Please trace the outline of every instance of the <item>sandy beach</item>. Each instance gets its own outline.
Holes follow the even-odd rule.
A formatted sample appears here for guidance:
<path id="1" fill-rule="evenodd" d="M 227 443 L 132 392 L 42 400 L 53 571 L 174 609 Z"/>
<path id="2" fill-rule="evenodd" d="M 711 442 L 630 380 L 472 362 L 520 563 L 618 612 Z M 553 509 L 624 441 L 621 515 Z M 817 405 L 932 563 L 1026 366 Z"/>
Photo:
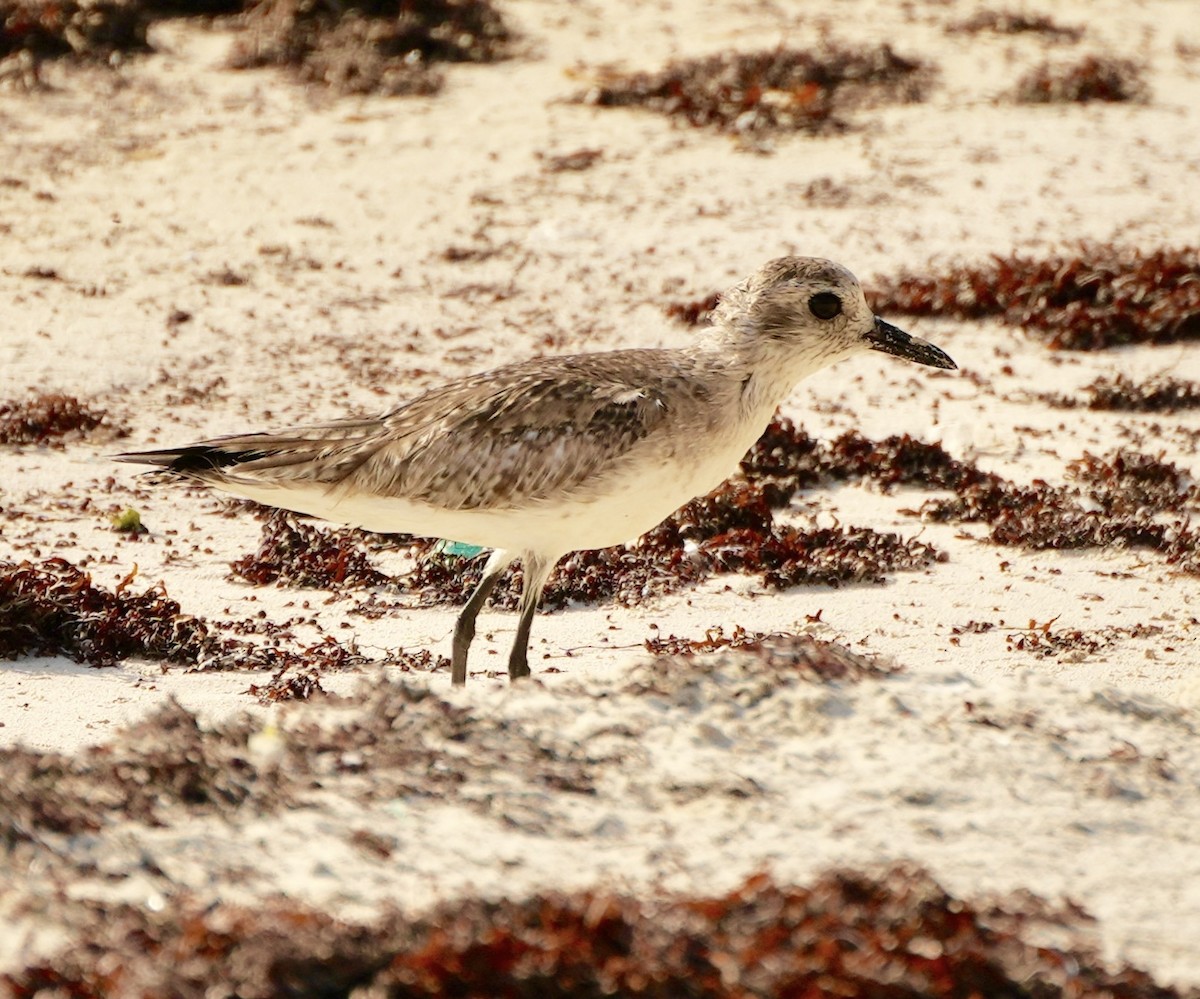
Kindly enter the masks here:
<path id="1" fill-rule="evenodd" d="M 763 873 L 781 885 L 808 885 L 833 868 L 875 872 L 911 862 L 952 895 L 985 906 L 1033 896 L 1074 915 L 1023 929 L 1038 946 L 1089 949 L 1111 970 L 1130 964 L 1183 995 L 1200 988 L 1200 584 L 1191 533 L 1200 407 L 1089 408 L 1087 387 L 1111 381 L 1200 383 L 1199 310 L 1161 342 L 1066 350 L 1001 317 L 878 313 L 950 353 L 960 370 L 946 373 L 871 354 L 801 383 L 781 411 L 827 458 L 772 516 L 804 531 L 861 528 L 931 548 L 916 568 L 880 570 L 881 581 L 776 586 L 760 571 L 728 569 L 638 600 L 574 601 L 535 620 L 529 681 L 510 686 L 504 671 L 516 613 L 485 608 L 466 687 L 452 689 L 444 662 L 458 607 L 407 584 L 414 551 L 363 537 L 352 542 L 391 583 L 317 588 L 251 583 L 230 565 L 258 551 L 269 520 L 199 487 L 154 484 L 111 454 L 386 409 L 443 381 L 529 356 L 685 343 L 695 330 L 668 312 L 726 289 L 774 256 L 803 253 L 843 262 L 883 304 L 903 279 L 1023 261 L 1176 253 L 1200 284 L 1200 21 L 1182 0 L 1023 4 L 1080 34 L 956 30 L 985 5 L 834 0 L 824 5 L 667 0 L 648 5 L 509 0 L 499 7 L 515 38 L 503 61 L 443 65 L 440 92 L 414 96 L 338 94 L 277 68 L 231 70 L 226 63 L 244 28 L 180 18 L 151 25 L 151 51 L 106 67 L 47 61 L 40 89 L 0 89 L 0 299 L 0 406 L 55 392 L 104 415 L 89 431 L 0 445 L 0 559 L 6 567 L 65 559 L 107 594 L 163 594 L 213 637 L 287 651 L 287 676 L 316 678 L 312 697 L 255 697 L 278 670 L 120 654 L 100 668 L 78 656 L 20 651 L 0 662 L 0 745 L 3 751 L 0 989 L 32 996 L 30 968 L 66 966 L 114 905 L 150 913 L 297 904 L 363 926 L 390 913 L 417 918 L 458 899 L 522 899 L 540 891 L 604 891 L 641 899 L 718 896 Z M 700 127 L 644 108 L 602 106 L 595 93 L 617 76 L 720 53 L 886 44 L 921 67 L 919 89 L 903 100 L 868 94 L 836 107 L 836 122 L 799 130 Z M 1070 504 L 1096 541 L 1035 544 L 965 512 L 982 482 L 1002 482 Z M 1036 66 L 1075 64 L 1087 56 L 1130 61 L 1146 90 L 1136 101 L 1021 103 L 1015 87 Z M 875 443 L 906 434 L 957 461 L 952 481 L 845 468 L 849 431 Z M 823 642 L 845 650 L 854 669 L 822 678 Z M 687 641 L 718 648 L 737 633 L 774 637 L 678 656 Z M 116 531 L 113 518 L 132 508 L 144 531 Z M 0 606 L 0 626 L 19 631 L 12 603 Z"/>

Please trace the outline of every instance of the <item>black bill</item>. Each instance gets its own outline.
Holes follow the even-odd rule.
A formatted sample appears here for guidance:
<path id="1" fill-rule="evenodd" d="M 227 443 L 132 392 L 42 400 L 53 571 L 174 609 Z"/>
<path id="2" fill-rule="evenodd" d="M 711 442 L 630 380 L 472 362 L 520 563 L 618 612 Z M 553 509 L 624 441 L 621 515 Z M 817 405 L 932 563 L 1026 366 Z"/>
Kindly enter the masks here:
<path id="1" fill-rule="evenodd" d="M 877 350 L 919 363 L 945 369 L 956 369 L 957 365 L 944 351 L 930 343 L 915 337 L 876 317 L 874 328 L 864 336 L 871 349 Z"/>

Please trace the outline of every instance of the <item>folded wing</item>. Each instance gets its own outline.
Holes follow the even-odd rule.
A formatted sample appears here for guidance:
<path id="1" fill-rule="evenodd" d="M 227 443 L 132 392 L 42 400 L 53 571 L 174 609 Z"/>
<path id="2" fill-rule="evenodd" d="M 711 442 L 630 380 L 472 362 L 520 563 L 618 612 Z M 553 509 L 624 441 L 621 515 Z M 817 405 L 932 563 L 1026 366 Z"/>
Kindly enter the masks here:
<path id="1" fill-rule="evenodd" d="M 240 483 L 282 487 L 324 485 L 332 491 L 402 497 L 447 509 L 508 508 L 571 492 L 587 483 L 593 487 L 673 417 L 667 399 L 675 406 L 703 403 L 703 391 L 681 371 L 665 365 L 660 351 L 638 350 L 610 354 L 541 359 L 466 378 L 427 393 L 378 418 L 348 420 L 287 429 L 273 433 L 232 435 L 179 448 L 119 455 L 117 459 L 150 465 L 215 485 Z"/>

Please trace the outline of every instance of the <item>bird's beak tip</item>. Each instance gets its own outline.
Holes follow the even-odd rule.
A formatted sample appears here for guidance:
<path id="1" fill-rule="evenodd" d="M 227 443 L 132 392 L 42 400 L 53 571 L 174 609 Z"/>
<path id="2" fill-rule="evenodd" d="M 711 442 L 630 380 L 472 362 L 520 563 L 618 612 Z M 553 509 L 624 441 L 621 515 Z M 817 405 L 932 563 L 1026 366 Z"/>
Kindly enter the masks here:
<path id="1" fill-rule="evenodd" d="M 957 370 L 958 366 L 944 351 L 929 342 L 913 336 L 875 316 L 874 325 L 864 336 L 870 349 L 877 350 L 918 363 L 947 370 Z"/>

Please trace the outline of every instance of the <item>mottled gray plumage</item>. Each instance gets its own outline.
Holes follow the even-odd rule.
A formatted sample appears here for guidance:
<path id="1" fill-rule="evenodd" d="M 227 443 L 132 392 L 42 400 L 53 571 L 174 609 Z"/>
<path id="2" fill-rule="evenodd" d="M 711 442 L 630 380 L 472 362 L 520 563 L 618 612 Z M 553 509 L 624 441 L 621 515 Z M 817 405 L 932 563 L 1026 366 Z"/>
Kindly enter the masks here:
<path id="1" fill-rule="evenodd" d="M 206 482 L 245 478 L 286 489 L 289 485 L 319 483 L 349 492 L 388 496 L 400 495 L 449 509 L 516 508 L 584 490 L 676 414 L 687 413 L 693 423 L 712 399 L 705 373 L 670 350 L 636 349 L 599 354 L 529 359 L 441 386 L 376 418 L 346 420 L 289 428 L 277 432 L 234 435 L 183 448 L 139 453 L 136 458 Z M 564 461 L 546 463 L 546 449 L 561 445 L 565 448 Z"/>
<path id="2" fill-rule="evenodd" d="M 871 348 L 939 367 L 955 366 L 943 352 L 875 318 L 853 276 L 838 264 L 813 258 L 786 257 L 773 261 L 724 295 L 707 328 L 686 348 L 629 350 L 528 360 L 458 380 L 403 403 L 383 416 L 226 437 L 179 448 L 122 455 L 119 459 L 154 465 L 250 499 L 377 531 L 444 537 L 496 549 L 482 581 L 460 617 L 454 636 L 453 681 L 463 683 L 475 617 L 503 568 L 518 555 L 527 568 L 521 618 L 509 668 L 512 678 L 527 675 L 526 649 L 530 623 L 540 592 L 555 562 L 568 551 L 629 541 L 728 476 L 796 382 L 819 368 Z"/>
<path id="3" fill-rule="evenodd" d="M 432 391 L 386 417 L 384 433 L 392 437 L 348 476 L 346 487 L 371 493 L 396 493 L 451 509 L 515 508 L 578 492 L 661 428 L 673 411 L 702 407 L 708 395 L 705 386 L 663 351 L 631 350 L 602 354 L 529 360 Z M 545 451 L 560 446 L 564 449 L 563 461 L 546 463 Z"/>

